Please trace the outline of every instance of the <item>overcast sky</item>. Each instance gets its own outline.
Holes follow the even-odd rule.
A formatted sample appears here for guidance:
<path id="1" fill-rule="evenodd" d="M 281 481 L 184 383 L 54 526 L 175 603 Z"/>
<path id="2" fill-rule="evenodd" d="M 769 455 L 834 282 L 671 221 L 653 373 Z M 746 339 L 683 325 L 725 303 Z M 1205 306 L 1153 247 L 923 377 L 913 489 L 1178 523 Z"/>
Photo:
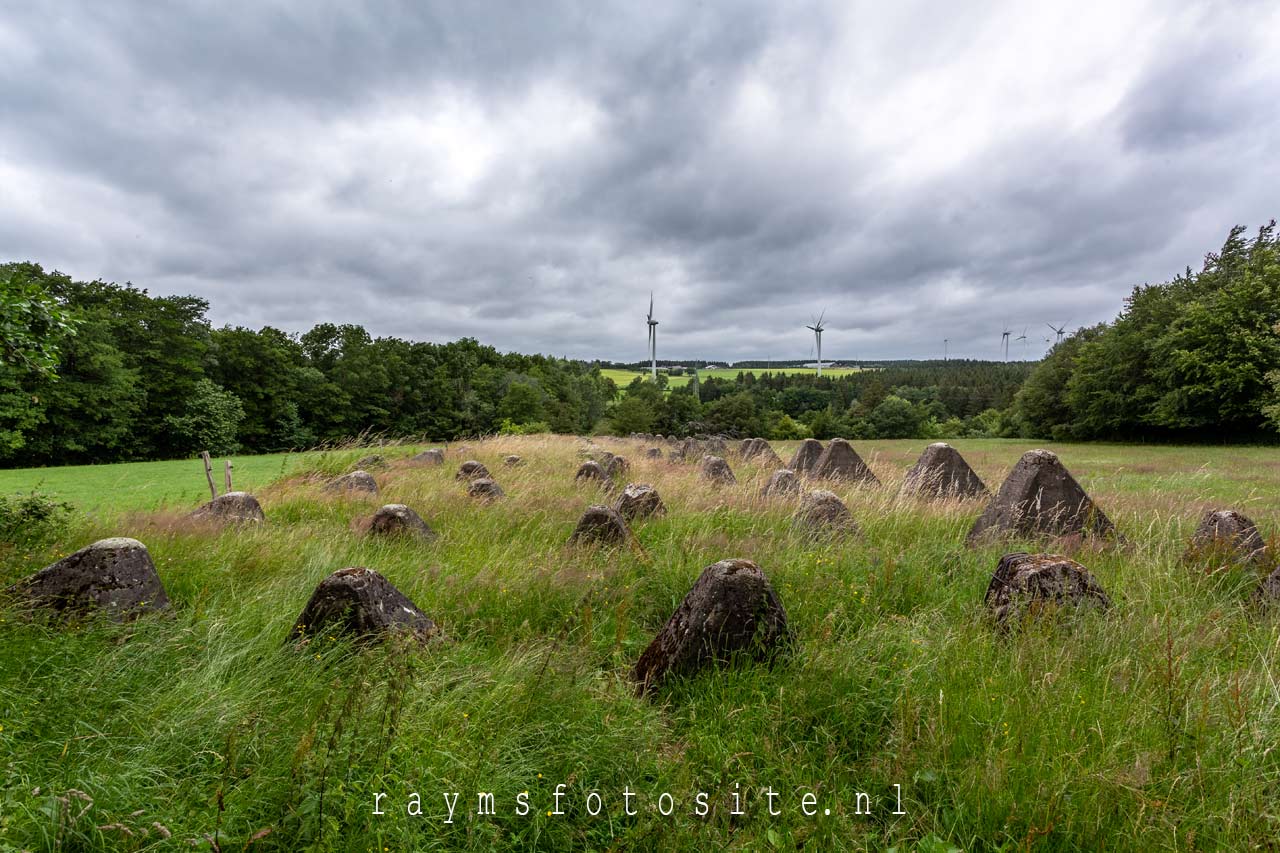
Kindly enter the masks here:
<path id="1" fill-rule="evenodd" d="M 1052 321 L 1074 327 L 1113 318 L 1133 285 L 1166 280 L 1219 246 L 1234 223 L 1256 228 L 1280 211 L 1280 3 L 837 2 L 483 2 L 0 3 L 0 260 L 32 260 L 80 278 L 130 281 L 157 294 L 192 293 L 209 299 L 213 323 L 303 331 L 319 321 L 362 323 L 371 333 L 440 342 L 470 335 L 501 349 L 630 361 L 645 357 L 648 292 L 655 291 L 660 358 L 808 358 L 810 317 L 825 308 L 824 357 L 849 360 L 942 355 L 997 358 L 1003 323 L 1031 341 L 1011 354 L 1039 357 Z"/>

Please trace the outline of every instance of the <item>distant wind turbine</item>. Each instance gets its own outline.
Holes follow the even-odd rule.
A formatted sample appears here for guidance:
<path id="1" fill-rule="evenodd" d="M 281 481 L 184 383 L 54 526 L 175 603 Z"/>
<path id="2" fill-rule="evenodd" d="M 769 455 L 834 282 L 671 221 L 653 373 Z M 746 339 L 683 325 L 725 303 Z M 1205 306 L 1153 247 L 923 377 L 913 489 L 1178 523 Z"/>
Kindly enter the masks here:
<path id="1" fill-rule="evenodd" d="M 1024 359 L 1028 345 L 1027 343 L 1028 339 L 1027 331 L 1028 333 L 1028 327 L 1024 327 L 1024 332 L 1015 339 L 1023 342 L 1024 348 Z"/>
<path id="2" fill-rule="evenodd" d="M 1003 352 L 1004 360 L 1008 362 L 1008 349 L 1011 332 L 1006 323 L 1002 334 L 1001 347 Z"/>
<path id="3" fill-rule="evenodd" d="M 656 329 L 659 324 L 659 322 L 653 318 L 653 294 L 651 290 L 651 297 L 649 309 L 647 316 L 649 353 L 651 361 L 651 378 L 656 382 L 657 373 L 656 370 Z"/>
<path id="4" fill-rule="evenodd" d="M 825 314 L 825 309 L 815 321 L 813 325 L 805 326 L 815 333 L 816 348 L 817 354 L 817 376 L 821 377 L 822 371 L 821 335 L 824 330 L 823 321 Z"/>
<path id="5" fill-rule="evenodd" d="M 1049 323 L 1045 323 L 1049 328 L 1054 331 L 1056 335 L 1056 339 L 1055 343 L 1060 343 L 1065 333 L 1066 324 L 1064 323 L 1060 326 L 1056 327 Z"/>

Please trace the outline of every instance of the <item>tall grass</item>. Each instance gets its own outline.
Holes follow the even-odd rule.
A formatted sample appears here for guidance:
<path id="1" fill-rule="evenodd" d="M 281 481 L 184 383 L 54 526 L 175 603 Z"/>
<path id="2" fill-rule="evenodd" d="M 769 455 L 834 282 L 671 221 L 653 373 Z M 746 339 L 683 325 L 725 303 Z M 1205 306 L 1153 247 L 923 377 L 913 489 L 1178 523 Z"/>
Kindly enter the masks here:
<path id="1" fill-rule="evenodd" d="M 257 492 L 270 520 L 261 529 L 223 530 L 193 523 L 177 510 L 93 516 L 38 555 L 5 555 L 0 581 L 11 582 L 72 549 L 107 535 L 133 535 L 148 544 L 175 607 L 124 626 L 91 621 L 66 628 L 22 620 L 12 605 L 0 609 L 0 850 L 216 850 L 763 849 L 1080 850 L 1268 849 L 1280 835 L 1280 623 L 1245 604 L 1257 576 L 1242 570 L 1209 576 L 1179 562 L 1187 535 L 1204 506 L 1235 503 L 1275 530 L 1274 471 L 1222 461 L 1244 451 L 1167 451 L 1057 448 L 1132 546 L 1077 552 L 1116 603 L 1111 612 L 1048 623 L 1000 638 L 981 617 L 980 601 L 999 554 L 1033 542 L 964 549 L 963 539 L 982 503 L 897 498 L 902 473 L 924 443 L 861 445 L 884 487 L 837 486 L 863 528 L 861 537 L 814 540 L 791 531 L 791 503 L 757 497 L 767 472 L 735 461 L 739 485 L 715 490 L 698 481 L 695 467 L 645 459 L 633 444 L 595 440 L 631 459 L 631 480 L 657 486 L 669 514 L 635 526 L 638 547 L 606 549 L 565 545 L 581 509 L 608 497 L 572 480 L 583 442 L 540 436 L 473 441 L 443 468 L 420 468 L 393 458 L 378 498 L 333 497 L 320 484 L 368 451 L 334 449 Z M 758 561 L 778 590 L 800 643 L 786 662 L 715 672 L 671 685 L 651 701 L 636 698 L 627 671 L 705 565 L 732 556 Z M 351 564 L 377 568 L 441 625 L 449 639 L 424 650 L 391 643 L 361 652 L 337 636 L 297 650 L 284 639 L 316 582 Z M 434 542 L 376 540 L 358 534 L 356 522 L 383 502 L 409 503 L 440 533 Z M 509 495 L 494 505 L 473 504 L 452 475 L 463 457 L 483 460 Z M 1025 447 L 956 442 L 993 488 Z M 477 793 L 494 792 L 497 815 L 476 816 Z M 411 793 L 421 793 L 423 816 L 406 815 Z M 589 792 L 602 795 L 601 815 L 587 814 Z M 815 794 L 817 815 L 801 813 L 803 794 Z M 635 792 L 633 817 L 623 813 L 622 790 Z M 528 791 L 530 814 L 516 815 L 516 796 Z M 674 814 L 660 814 L 660 793 L 671 793 Z M 452 824 L 442 795 L 459 792 Z M 506 453 L 523 456 L 523 467 L 503 467 Z M 706 794 L 707 815 L 694 815 L 698 792 Z M 562 814 L 548 815 L 563 782 Z M 766 787 L 779 794 L 772 817 Z M 386 815 L 372 815 L 378 792 Z"/>

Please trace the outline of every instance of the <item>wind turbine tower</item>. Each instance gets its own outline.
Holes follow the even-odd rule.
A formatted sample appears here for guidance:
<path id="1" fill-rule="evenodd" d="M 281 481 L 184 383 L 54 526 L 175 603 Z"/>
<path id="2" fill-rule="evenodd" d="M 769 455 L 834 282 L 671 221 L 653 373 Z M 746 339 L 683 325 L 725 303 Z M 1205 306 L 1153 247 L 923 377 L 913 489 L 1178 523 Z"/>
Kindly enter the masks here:
<path id="1" fill-rule="evenodd" d="M 1008 349 L 1011 332 L 1006 323 L 1002 335 L 1001 347 L 1003 352 L 1004 359 L 1007 363 L 1008 359 Z"/>
<path id="2" fill-rule="evenodd" d="M 1054 326 L 1053 324 L 1047 323 L 1045 324 L 1054 331 L 1056 335 L 1056 339 L 1055 344 L 1060 343 L 1065 333 L 1066 323 L 1064 323 L 1059 326 Z"/>
<path id="3" fill-rule="evenodd" d="M 1024 326 L 1024 332 L 1016 340 L 1022 341 L 1024 345 L 1024 359 L 1028 344 L 1027 343 L 1028 338 L 1027 334 L 1028 328 Z"/>
<path id="4" fill-rule="evenodd" d="M 649 309 L 647 316 L 649 353 L 651 361 L 651 379 L 656 382 L 657 375 L 656 366 L 656 330 L 659 322 L 653 318 L 653 294 L 651 291 L 651 297 Z"/>
<path id="5" fill-rule="evenodd" d="M 815 336 L 817 357 L 817 376 L 821 378 L 822 372 L 821 336 L 824 329 L 823 324 L 823 319 L 825 315 L 825 309 L 815 321 L 813 325 L 805 326 L 809 329 L 814 332 Z"/>

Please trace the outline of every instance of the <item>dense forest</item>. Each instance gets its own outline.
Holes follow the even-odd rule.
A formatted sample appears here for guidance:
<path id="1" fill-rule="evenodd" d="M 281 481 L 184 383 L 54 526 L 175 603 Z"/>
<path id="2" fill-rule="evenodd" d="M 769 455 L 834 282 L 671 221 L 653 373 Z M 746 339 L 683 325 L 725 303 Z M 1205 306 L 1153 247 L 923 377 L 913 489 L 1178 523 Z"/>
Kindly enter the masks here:
<path id="1" fill-rule="evenodd" d="M 206 301 L 192 296 L 153 296 L 131 285 L 76 281 L 32 263 L 0 264 L 0 464 L 6 467 L 182 457 L 197 453 L 266 452 L 315 446 L 366 434 L 439 440 L 504 432 L 718 433 L 779 439 L 1004 436 L 1062 440 L 1273 441 L 1280 424 L 1280 245 L 1272 222 L 1250 239 L 1237 227 L 1197 274 L 1189 270 L 1167 283 L 1136 287 L 1116 321 L 1079 330 L 1056 345 L 1039 364 L 962 361 L 888 362 L 862 372 L 819 378 L 811 374 L 739 373 L 734 379 L 700 378 L 696 369 L 681 389 L 638 379 L 622 390 L 601 374 L 598 363 L 499 352 L 470 338 L 440 345 L 370 335 L 360 326 L 323 323 L 300 335 L 265 328 L 211 327 Z"/>
<path id="2" fill-rule="evenodd" d="M 1232 229 L 1221 251 L 1207 255 L 1200 273 L 1188 270 L 1167 283 L 1135 287 L 1116 321 L 1080 330 L 1056 346 L 1036 368 L 1016 397 L 1003 428 L 1004 434 L 1066 440 L 1225 441 L 1274 440 L 1280 417 L 1280 246 L 1273 220 L 1250 239 L 1242 226 Z"/>
<path id="3" fill-rule="evenodd" d="M 13 466 L 181 457 L 207 450 L 215 453 L 272 451 L 313 446 L 366 433 L 444 438 L 517 429 L 587 432 L 600 422 L 617 389 L 594 368 L 576 361 L 498 352 L 469 338 L 441 345 L 372 337 L 360 326 L 323 323 L 298 336 L 274 329 L 210 328 L 207 302 L 191 296 L 153 296 L 129 285 L 75 281 L 31 263 L 0 266 L 0 280 L 12 303 L 38 321 L 41 332 L 28 338 L 56 339 L 56 357 L 22 358 L 21 337 L 7 329 L 5 367 L 0 376 L 0 465 Z M 63 320 L 60 324 L 41 318 L 51 312 Z M 44 313 L 24 307 L 43 303 Z"/>

